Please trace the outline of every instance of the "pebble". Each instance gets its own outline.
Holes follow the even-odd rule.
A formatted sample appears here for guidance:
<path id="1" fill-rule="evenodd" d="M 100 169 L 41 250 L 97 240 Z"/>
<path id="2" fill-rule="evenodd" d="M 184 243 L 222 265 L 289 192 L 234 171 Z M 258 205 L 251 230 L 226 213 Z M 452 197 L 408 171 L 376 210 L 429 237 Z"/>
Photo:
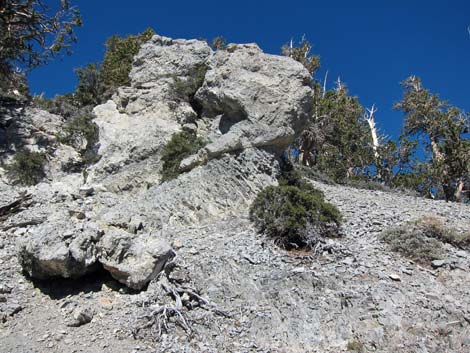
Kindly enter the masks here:
<path id="1" fill-rule="evenodd" d="M 93 317 L 93 313 L 91 309 L 87 308 L 78 308 L 74 310 L 73 315 L 73 319 L 68 321 L 67 326 L 74 327 L 78 327 L 86 324 L 92 321 Z"/>
<path id="2" fill-rule="evenodd" d="M 432 267 L 434 268 L 438 268 L 442 267 L 451 263 L 451 260 L 447 259 L 444 259 L 440 260 L 433 260 L 431 263 Z"/>
<path id="3" fill-rule="evenodd" d="M 394 281 L 401 281 L 400 275 L 399 277 L 397 274 L 390 274 L 389 277 L 391 279 Z"/>

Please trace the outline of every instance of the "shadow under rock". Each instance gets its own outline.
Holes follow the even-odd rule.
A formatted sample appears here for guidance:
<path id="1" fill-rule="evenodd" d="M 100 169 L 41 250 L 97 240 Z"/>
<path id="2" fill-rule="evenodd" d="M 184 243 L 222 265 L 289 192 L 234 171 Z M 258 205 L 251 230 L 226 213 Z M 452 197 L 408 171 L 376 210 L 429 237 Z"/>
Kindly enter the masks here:
<path id="1" fill-rule="evenodd" d="M 57 300 L 62 299 L 70 295 L 84 294 L 103 291 L 103 285 L 104 285 L 113 291 L 119 291 L 130 294 L 135 292 L 114 279 L 113 277 L 102 267 L 95 271 L 78 278 L 52 278 L 45 280 L 41 280 L 32 278 L 25 273 L 25 277 L 33 283 L 34 287 L 39 289 L 42 293 L 47 295 L 52 299 Z"/>

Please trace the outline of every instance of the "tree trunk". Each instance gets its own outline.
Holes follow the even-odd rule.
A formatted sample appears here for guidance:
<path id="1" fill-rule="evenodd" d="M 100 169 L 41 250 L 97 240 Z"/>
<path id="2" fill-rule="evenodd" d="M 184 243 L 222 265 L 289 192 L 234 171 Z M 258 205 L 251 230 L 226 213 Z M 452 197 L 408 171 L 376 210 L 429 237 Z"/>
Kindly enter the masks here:
<path id="1" fill-rule="evenodd" d="M 430 142 L 433 154 L 435 159 L 440 162 L 443 161 L 444 157 L 444 155 L 439 149 L 438 143 L 437 142 L 434 137 L 431 137 L 431 142 Z"/>
<path id="2" fill-rule="evenodd" d="M 456 189 L 454 193 L 454 199 L 459 202 L 462 201 L 463 192 L 464 186 L 464 180 L 460 179 L 457 184 L 457 185 Z"/>

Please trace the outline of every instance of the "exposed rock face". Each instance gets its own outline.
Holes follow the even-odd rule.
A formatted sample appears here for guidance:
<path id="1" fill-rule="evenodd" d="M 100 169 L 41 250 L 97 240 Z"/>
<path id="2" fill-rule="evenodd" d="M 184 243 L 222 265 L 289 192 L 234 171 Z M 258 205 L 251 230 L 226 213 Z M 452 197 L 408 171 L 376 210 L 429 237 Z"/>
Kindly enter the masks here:
<path id="1" fill-rule="evenodd" d="M 96 243 L 99 239 L 101 235 L 98 229 L 91 224 L 82 225 L 74 224 L 71 222 L 54 222 L 52 221 L 41 225 L 32 230 L 32 232 L 19 240 L 19 252 L 18 250 L 19 261 L 24 270 L 33 278 L 44 279 L 52 277 L 57 277 L 72 278 L 81 276 L 96 269 L 97 259 Z"/>
<path id="2" fill-rule="evenodd" d="M 206 223 L 214 219 L 218 219 L 230 214 L 237 215 L 246 210 L 258 192 L 266 186 L 276 184 L 276 176 L 279 170 L 278 161 L 268 152 L 255 149 L 248 149 L 235 156 L 228 154 L 201 167 L 196 168 L 174 180 L 151 188 L 146 192 L 139 195 L 134 202 L 123 202 L 115 206 L 103 210 L 99 216 L 102 222 L 111 226 L 116 225 L 127 227 L 132 217 L 138 217 L 144 220 L 144 228 L 159 229 L 163 226 L 170 225 Z"/>
<path id="3" fill-rule="evenodd" d="M 217 157 L 223 153 L 254 147 L 266 147 L 281 154 L 305 126 L 312 106 L 312 90 L 309 85 L 310 77 L 306 69 L 299 63 L 285 57 L 264 54 L 256 44 L 237 45 L 231 44 L 224 50 L 219 50 L 205 62 L 208 68 L 203 85 L 197 92 L 195 98 L 202 107 L 202 118 L 196 122 L 206 131 L 211 142 L 197 154 L 182 162 L 182 169 L 189 169 L 195 165 Z"/>
<path id="4" fill-rule="evenodd" d="M 57 115 L 52 114 L 42 110 L 33 108 L 26 106 L 20 102 L 14 101 L 5 102 L 0 98 L 0 157 L 3 160 L 15 151 L 24 148 L 35 151 L 43 150 L 56 140 L 56 136 L 61 130 L 61 125 L 64 123 L 65 119 Z"/>
<path id="5" fill-rule="evenodd" d="M 170 246 L 156 234 L 146 234 L 138 238 L 125 231 L 117 229 L 110 229 L 99 243 L 100 261 L 105 269 L 117 280 L 133 289 L 140 290 L 160 273 L 166 263 L 176 255 Z"/>
<path id="6" fill-rule="evenodd" d="M 171 95 L 168 90 L 173 81 L 173 76 L 184 77 L 190 76 L 198 66 L 205 63 L 208 57 L 213 53 L 207 42 L 198 40 L 173 39 L 166 37 L 155 35 L 151 40 L 144 44 L 136 58 L 130 75 L 133 87 L 143 88 L 144 87 L 151 87 L 157 89 L 161 80 L 167 83 L 166 89 L 170 97 Z"/>
<path id="7" fill-rule="evenodd" d="M 259 47 L 253 44 L 243 45 L 229 45 L 227 50 L 212 51 L 205 41 L 174 39 L 155 36 L 145 44 L 135 59 L 135 63 L 130 75 L 131 87 L 123 88 L 113 97 L 113 101 L 95 108 L 96 122 L 100 128 L 100 154 L 103 158 L 90 170 L 88 183 L 102 183 L 112 190 L 125 190 L 141 184 L 146 186 L 158 183 L 159 152 L 174 132 L 179 131 L 183 125 L 192 126 L 211 142 L 198 153 L 184 160 L 180 168 L 186 171 L 228 152 L 233 152 L 254 147 L 264 148 L 279 154 L 288 146 L 306 123 L 312 104 L 312 91 L 309 85 L 309 72 L 299 63 L 287 57 L 264 54 Z M 191 79 L 203 67 L 207 70 L 203 80 L 192 101 L 181 98 L 175 90 L 175 78 L 179 79 L 182 84 L 192 85 Z"/>
<path id="8" fill-rule="evenodd" d="M 127 190 L 137 187 L 155 184 L 159 182 L 160 158 L 159 151 L 170 138 L 172 134 L 178 131 L 180 127 L 176 119 L 172 120 L 170 112 L 157 111 L 152 115 L 137 116 L 119 112 L 113 100 L 93 109 L 96 116 L 95 122 L 99 128 L 100 140 L 98 153 L 102 159 L 90 168 L 87 180 L 88 184 L 101 184 L 109 190 L 116 192 Z"/>
<path id="9" fill-rule="evenodd" d="M 100 131 L 100 147 L 98 152 L 102 159 L 90 169 L 88 183 L 100 183 L 109 189 L 115 191 L 128 190 L 135 187 L 153 185 L 159 183 L 160 157 L 159 153 L 172 134 L 180 130 L 183 124 L 194 121 L 197 115 L 189 103 L 178 99 L 172 87 L 175 77 L 185 80 L 211 55 L 211 49 L 205 42 L 196 40 L 175 40 L 155 35 L 151 41 L 143 45 L 141 50 L 136 57 L 134 66 L 130 74 L 131 86 L 120 88 L 113 100 L 95 108 L 96 121 Z"/>
<path id="10" fill-rule="evenodd" d="M 59 115 L 53 114 L 43 110 L 35 108 L 23 102 L 8 100 L 0 97 L 0 161 L 5 163 L 12 157 L 15 152 L 23 149 L 35 152 L 46 152 L 49 156 L 49 162 L 45 167 L 46 176 L 50 179 L 55 179 L 65 175 L 64 169 L 70 164 L 77 163 L 80 159 L 79 153 L 69 146 L 64 145 L 57 143 L 57 136 L 63 132 L 63 128 L 65 124 L 65 119 Z"/>

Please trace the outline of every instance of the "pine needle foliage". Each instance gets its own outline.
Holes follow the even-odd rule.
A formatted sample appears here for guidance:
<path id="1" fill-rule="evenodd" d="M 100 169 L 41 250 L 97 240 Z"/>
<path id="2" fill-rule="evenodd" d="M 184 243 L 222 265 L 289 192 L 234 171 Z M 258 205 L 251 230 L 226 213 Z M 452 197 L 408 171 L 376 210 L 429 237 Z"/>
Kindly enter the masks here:
<path id="1" fill-rule="evenodd" d="M 202 138 L 198 137 L 195 133 L 184 130 L 174 134 L 170 140 L 164 147 L 162 151 L 161 159 L 163 163 L 161 175 L 161 182 L 165 182 L 177 178 L 181 173 L 179 167 L 182 160 L 198 152 L 198 150 L 205 146 L 206 142 Z"/>

